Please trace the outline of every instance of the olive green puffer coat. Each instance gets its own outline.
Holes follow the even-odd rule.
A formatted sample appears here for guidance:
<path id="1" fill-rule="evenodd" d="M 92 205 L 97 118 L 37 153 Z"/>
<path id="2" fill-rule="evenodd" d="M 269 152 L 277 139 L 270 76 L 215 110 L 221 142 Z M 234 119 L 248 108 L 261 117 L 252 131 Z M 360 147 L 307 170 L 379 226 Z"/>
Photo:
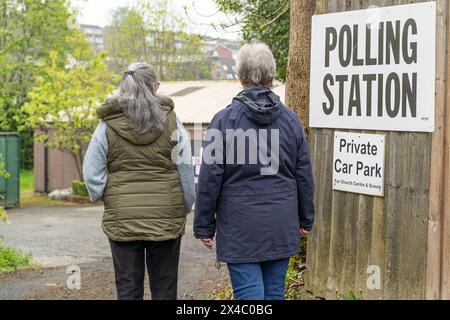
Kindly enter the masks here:
<path id="1" fill-rule="evenodd" d="M 129 128 L 128 121 L 118 105 L 107 101 L 102 107 L 97 110 L 97 114 L 107 125 L 108 157 L 107 161 L 108 179 L 104 195 L 105 209 L 102 222 L 103 230 L 109 238 L 115 241 L 163 241 L 178 238 L 184 231 L 186 219 L 183 196 L 176 165 L 171 161 L 171 153 L 177 142 L 171 140 L 172 133 L 177 129 L 176 116 L 173 110 L 173 103 L 171 99 L 159 97 L 162 108 L 167 116 L 164 131 L 159 135 L 152 132 L 138 134 Z"/>

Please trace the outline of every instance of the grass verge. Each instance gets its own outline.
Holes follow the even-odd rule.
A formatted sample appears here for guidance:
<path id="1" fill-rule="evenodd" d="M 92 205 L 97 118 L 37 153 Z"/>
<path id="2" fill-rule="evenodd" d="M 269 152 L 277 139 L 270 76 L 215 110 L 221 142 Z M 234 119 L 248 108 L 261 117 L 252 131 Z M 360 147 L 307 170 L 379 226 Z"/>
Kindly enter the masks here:
<path id="1" fill-rule="evenodd" d="M 33 170 L 22 170 L 20 173 L 20 191 L 21 193 L 26 192 L 34 192 L 34 174 Z"/>
<path id="2" fill-rule="evenodd" d="M 80 205 L 79 203 L 60 200 L 50 200 L 47 195 L 36 194 L 30 193 L 22 193 L 21 196 L 21 207 L 36 206 L 65 206 L 67 207 Z"/>

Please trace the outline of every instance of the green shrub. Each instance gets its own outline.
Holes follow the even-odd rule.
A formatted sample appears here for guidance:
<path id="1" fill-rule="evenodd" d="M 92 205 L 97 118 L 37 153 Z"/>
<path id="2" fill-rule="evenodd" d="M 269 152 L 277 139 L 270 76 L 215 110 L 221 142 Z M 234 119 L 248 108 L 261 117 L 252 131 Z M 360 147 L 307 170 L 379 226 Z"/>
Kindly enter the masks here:
<path id="1" fill-rule="evenodd" d="M 1 160 L 0 163 L 0 178 L 7 179 L 9 178 L 9 175 L 4 168 L 5 165 L 4 164 Z M 3 207 L 0 207 L 0 221 L 2 221 L 6 223 L 8 223 L 8 217 Z M 0 201 L 4 199 L 0 197 Z M 0 153 L 0 159 L 2 155 Z"/>
<path id="2" fill-rule="evenodd" d="M 88 191 L 84 182 L 79 180 L 75 180 L 72 182 L 73 194 L 77 196 L 81 196 L 85 197 L 89 196 Z"/>
<path id="3" fill-rule="evenodd" d="M 8 171 L 7 173 L 5 169 L 5 165 L 1 160 L 0 163 L 0 177 L 8 180 L 9 176 Z"/>
<path id="4" fill-rule="evenodd" d="M 33 268 L 35 265 L 32 261 L 32 256 L 31 252 L 25 253 L 19 250 L 12 248 L 4 246 L 1 237 L 0 239 L 0 272 L 10 272 L 16 270 Z"/>

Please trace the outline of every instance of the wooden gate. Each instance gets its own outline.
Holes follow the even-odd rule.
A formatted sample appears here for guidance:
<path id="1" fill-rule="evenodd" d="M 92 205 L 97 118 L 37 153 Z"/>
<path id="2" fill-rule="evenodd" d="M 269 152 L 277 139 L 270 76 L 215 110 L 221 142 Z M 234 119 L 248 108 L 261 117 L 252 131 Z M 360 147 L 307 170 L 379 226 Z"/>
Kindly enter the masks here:
<path id="1" fill-rule="evenodd" d="M 437 0 L 436 79 L 436 128 L 434 133 L 378 132 L 386 135 L 385 194 L 384 198 L 341 192 L 332 190 L 332 178 L 334 129 L 312 129 L 310 142 L 316 185 L 315 201 L 317 214 L 315 227 L 308 241 L 307 272 L 306 289 L 316 296 L 331 299 L 345 299 L 351 294 L 362 299 L 450 299 L 450 159 L 449 155 L 450 133 L 450 105 L 446 105 L 450 97 L 450 89 L 446 79 L 450 71 L 448 60 L 449 42 L 447 38 L 450 3 L 446 0 Z M 317 14 L 366 9 L 369 5 L 388 6 L 423 1 L 399 0 L 317 0 Z M 368 289 L 366 283 L 369 276 L 367 270 L 369 266 L 378 266 L 381 271 L 381 289 Z M 358 130 L 338 130 L 352 132 L 366 132 Z"/>

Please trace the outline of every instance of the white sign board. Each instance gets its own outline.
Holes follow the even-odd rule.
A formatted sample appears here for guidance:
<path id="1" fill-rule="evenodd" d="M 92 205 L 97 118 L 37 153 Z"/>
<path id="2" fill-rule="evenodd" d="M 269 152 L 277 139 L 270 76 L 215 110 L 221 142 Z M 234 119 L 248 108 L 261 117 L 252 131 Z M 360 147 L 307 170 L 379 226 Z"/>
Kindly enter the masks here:
<path id="1" fill-rule="evenodd" d="M 385 157 L 385 136 L 368 134 L 357 133 L 335 132 L 334 147 L 333 170 L 333 189 L 336 190 L 363 194 L 377 196 L 384 196 L 384 173 L 385 167 L 384 163 Z"/>
<path id="2" fill-rule="evenodd" d="M 435 63 L 436 3 L 431 1 L 414 4 L 320 15 L 313 16 L 311 58 L 310 127 L 400 131 L 434 132 L 435 96 Z"/>

